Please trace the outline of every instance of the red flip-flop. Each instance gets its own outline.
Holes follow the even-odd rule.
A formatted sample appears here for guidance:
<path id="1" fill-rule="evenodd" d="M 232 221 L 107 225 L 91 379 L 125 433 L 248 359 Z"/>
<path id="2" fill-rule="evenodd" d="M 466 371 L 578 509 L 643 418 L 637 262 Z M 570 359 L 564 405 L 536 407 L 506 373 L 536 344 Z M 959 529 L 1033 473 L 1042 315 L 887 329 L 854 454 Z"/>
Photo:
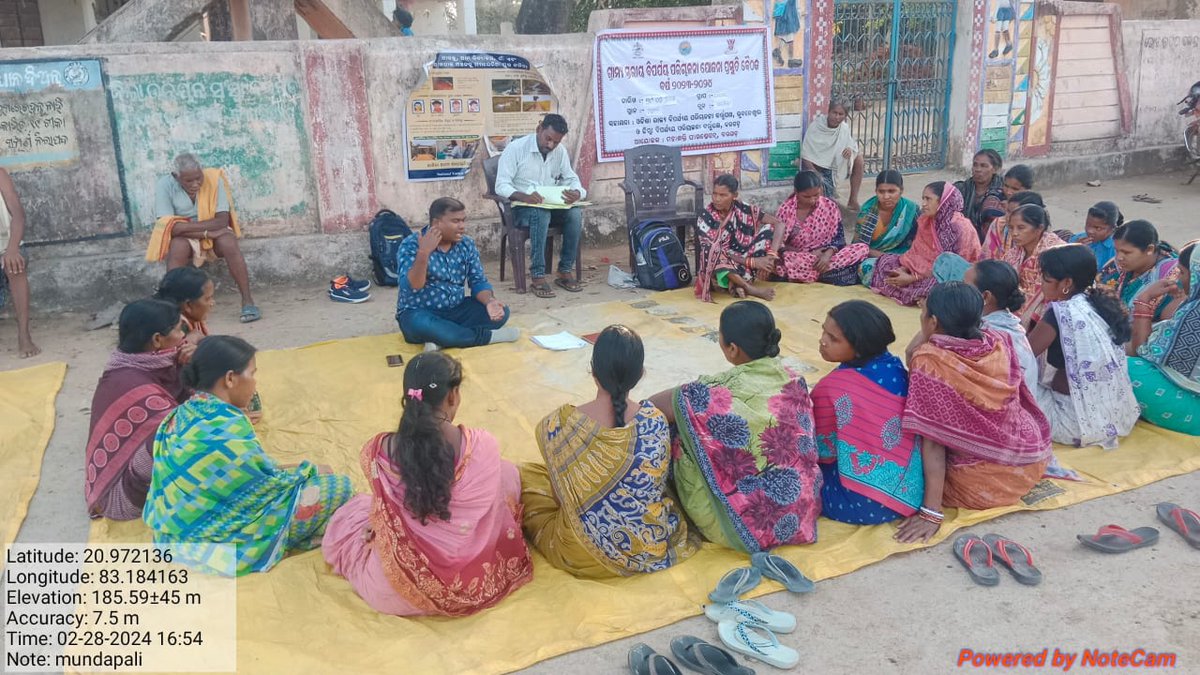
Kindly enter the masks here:
<path id="1" fill-rule="evenodd" d="M 1042 572 L 1035 566 L 1032 554 L 1027 548 L 1012 540 L 997 534 L 987 534 L 983 538 L 995 557 L 1007 568 L 1018 582 L 1025 585 L 1034 586 L 1040 584 L 1043 578 Z M 1014 554 L 1021 554 L 1014 558 Z"/>
<path id="2" fill-rule="evenodd" d="M 1157 504 L 1157 514 L 1160 520 L 1171 529 L 1179 534 L 1187 543 L 1196 548 L 1200 549 L 1200 514 L 1172 503 L 1163 503 Z"/>
<path id="3" fill-rule="evenodd" d="M 1159 538 L 1159 531 L 1151 527 L 1141 527 L 1129 530 L 1114 524 L 1110 524 L 1099 529 L 1096 535 L 1077 535 L 1077 539 L 1085 546 L 1106 553 L 1114 554 L 1126 552 L 1155 544 Z"/>
<path id="4" fill-rule="evenodd" d="M 973 534 L 965 534 L 956 539 L 953 545 L 954 555 L 964 567 L 973 581 L 980 585 L 987 586 L 994 586 L 1000 583 L 1000 575 L 994 565 L 992 552 L 984 540 Z"/>

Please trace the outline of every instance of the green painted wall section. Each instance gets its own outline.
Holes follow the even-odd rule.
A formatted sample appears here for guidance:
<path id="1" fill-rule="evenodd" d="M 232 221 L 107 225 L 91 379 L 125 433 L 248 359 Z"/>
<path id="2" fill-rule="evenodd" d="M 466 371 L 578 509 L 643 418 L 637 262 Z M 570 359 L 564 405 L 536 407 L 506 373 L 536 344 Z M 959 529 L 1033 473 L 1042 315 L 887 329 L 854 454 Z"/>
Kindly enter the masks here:
<path id="1" fill-rule="evenodd" d="M 224 167 L 230 179 L 239 216 L 254 235 L 254 227 L 286 226 L 299 233 L 319 230 L 316 208 L 306 198 L 316 192 L 310 170 L 310 143 L 305 127 L 301 87 L 296 78 L 285 75 L 220 72 L 190 73 L 176 72 L 114 76 L 109 81 L 123 172 L 136 232 L 151 228 L 154 218 L 154 185 L 159 176 L 170 172 L 175 155 L 192 151 L 204 165 Z"/>

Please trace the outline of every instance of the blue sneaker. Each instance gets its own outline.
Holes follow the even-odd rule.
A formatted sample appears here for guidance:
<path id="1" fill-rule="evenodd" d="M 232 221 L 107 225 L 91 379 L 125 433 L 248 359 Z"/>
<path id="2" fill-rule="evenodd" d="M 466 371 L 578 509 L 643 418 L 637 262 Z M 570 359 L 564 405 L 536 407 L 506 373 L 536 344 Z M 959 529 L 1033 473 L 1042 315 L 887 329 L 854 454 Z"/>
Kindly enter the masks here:
<path id="1" fill-rule="evenodd" d="M 359 280 L 354 279 L 348 274 L 344 274 L 332 280 L 331 284 L 342 284 L 359 291 L 366 291 L 370 289 L 372 285 L 370 281 L 365 279 Z"/>
<path id="2" fill-rule="evenodd" d="M 344 282 L 340 283 L 336 280 L 332 281 L 328 292 L 331 300 L 338 302 L 356 304 L 364 302 L 370 299 L 370 294 L 364 290 L 357 289 Z"/>

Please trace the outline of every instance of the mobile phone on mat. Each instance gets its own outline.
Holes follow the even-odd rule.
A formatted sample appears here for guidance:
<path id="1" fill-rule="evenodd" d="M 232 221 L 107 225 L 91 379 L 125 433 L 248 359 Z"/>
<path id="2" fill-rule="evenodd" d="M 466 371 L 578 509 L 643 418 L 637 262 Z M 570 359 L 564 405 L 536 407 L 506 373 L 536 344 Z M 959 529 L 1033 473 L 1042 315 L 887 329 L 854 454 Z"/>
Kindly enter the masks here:
<path id="1" fill-rule="evenodd" d="M 398 367 L 403 365 L 404 361 L 402 355 L 398 354 L 393 354 L 386 357 L 388 367 Z"/>

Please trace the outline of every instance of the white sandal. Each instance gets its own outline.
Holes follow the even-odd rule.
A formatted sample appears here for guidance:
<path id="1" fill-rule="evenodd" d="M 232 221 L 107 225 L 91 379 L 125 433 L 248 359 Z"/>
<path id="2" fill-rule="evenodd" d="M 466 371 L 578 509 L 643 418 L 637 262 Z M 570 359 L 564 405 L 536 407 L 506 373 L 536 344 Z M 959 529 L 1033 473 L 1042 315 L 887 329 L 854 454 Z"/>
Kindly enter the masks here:
<path id="1" fill-rule="evenodd" d="M 742 622 L 767 629 L 774 633 L 790 633 L 794 631 L 797 625 L 794 615 L 785 612 L 772 610 L 760 602 L 749 600 L 739 600 L 728 603 L 709 604 L 704 608 L 705 615 L 713 621 L 719 623 L 723 621 Z"/>
<path id="2" fill-rule="evenodd" d="M 777 668 L 788 669 L 795 667 L 799 661 L 799 653 L 794 649 L 781 645 L 774 633 L 745 622 L 722 621 L 718 625 L 718 634 L 724 644 L 731 649 L 752 659 L 761 661 Z"/>

